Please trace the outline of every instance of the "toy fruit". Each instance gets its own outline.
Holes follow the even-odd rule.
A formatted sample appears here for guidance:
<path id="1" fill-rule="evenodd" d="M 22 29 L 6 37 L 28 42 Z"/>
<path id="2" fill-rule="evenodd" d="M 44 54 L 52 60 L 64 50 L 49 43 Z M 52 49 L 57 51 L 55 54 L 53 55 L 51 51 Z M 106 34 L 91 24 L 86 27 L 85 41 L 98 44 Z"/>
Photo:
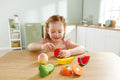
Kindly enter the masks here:
<path id="1" fill-rule="evenodd" d="M 66 66 L 62 67 L 62 69 L 60 71 L 61 74 L 67 76 L 72 75 L 72 71 L 70 67 Z"/>
<path id="2" fill-rule="evenodd" d="M 72 66 L 72 70 L 74 74 L 80 76 L 83 72 L 83 71 L 82 67 L 77 64 L 76 64 Z"/>
<path id="3" fill-rule="evenodd" d="M 39 66 L 39 75 L 40 77 L 44 77 L 48 75 L 49 73 L 53 71 L 55 67 L 54 64 L 50 63 L 46 64 L 45 66 L 41 64 Z"/>
<path id="4" fill-rule="evenodd" d="M 55 67 L 54 64 L 50 63 L 49 63 L 45 65 L 45 67 L 47 70 L 48 72 L 49 70 L 49 73 L 53 71 Z"/>
<path id="5" fill-rule="evenodd" d="M 78 63 L 82 66 L 83 66 L 87 65 L 88 61 L 89 63 L 90 57 L 91 56 L 81 56 L 83 57 L 78 57 Z"/>
<path id="6" fill-rule="evenodd" d="M 39 75 L 40 77 L 44 77 L 48 75 L 49 73 L 49 72 L 45 67 L 45 66 L 40 64 L 39 67 L 39 72 L 40 70 Z"/>
<path id="7" fill-rule="evenodd" d="M 57 57 L 59 53 L 61 50 L 62 49 L 55 49 L 54 52 L 54 56 Z"/>
<path id="8" fill-rule="evenodd" d="M 41 64 L 46 64 L 48 61 L 48 57 L 45 53 L 41 53 L 38 57 L 38 62 Z"/>
<path id="9" fill-rule="evenodd" d="M 67 58 L 63 58 L 63 59 L 56 58 L 56 61 L 60 64 L 67 64 L 72 62 L 75 58 L 76 57 L 71 57 Z"/>

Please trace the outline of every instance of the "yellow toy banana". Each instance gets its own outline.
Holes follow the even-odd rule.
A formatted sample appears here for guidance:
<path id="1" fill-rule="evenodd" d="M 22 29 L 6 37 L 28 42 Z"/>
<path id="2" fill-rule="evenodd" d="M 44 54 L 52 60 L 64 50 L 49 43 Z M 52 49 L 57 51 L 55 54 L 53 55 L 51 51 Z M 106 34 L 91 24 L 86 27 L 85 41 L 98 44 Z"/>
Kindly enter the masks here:
<path id="1" fill-rule="evenodd" d="M 56 58 L 56 61 L 60 64 L 67 64 L 72 62 L 75 58 L 76 57 L 71 57 L 67 58 L 63 58 L 63 59 Z"/>

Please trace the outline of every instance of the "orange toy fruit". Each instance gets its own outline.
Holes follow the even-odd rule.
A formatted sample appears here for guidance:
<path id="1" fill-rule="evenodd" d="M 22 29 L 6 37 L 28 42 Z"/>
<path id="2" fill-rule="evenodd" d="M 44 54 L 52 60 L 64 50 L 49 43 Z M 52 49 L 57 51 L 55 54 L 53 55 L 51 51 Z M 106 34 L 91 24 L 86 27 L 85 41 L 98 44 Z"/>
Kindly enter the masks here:
<path id="1" fill-rule="evenodd" d="M 83 70 L 81 66 L 77 64 L 75 64 L 74 66 L 73 64 L 72 70 L 74 74 L 80 76 L 83 72 Z"/>
<path id="2" fill-rule="evenodd" d="M 62 67 L 62 69 L 60 71 L 61 74 L 67 76 L 72 75 L 72 71 L 70 67 L 66 66 Z"/>

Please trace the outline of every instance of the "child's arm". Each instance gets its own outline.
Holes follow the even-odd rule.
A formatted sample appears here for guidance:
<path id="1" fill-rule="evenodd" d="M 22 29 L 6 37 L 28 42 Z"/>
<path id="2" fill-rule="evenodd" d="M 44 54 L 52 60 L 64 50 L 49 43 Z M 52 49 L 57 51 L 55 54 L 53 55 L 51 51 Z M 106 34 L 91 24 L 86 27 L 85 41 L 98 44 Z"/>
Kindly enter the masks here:
<path id="1" fill-rule="evenodd" d="M 28 50 L 33 51 L 42 50 L 42 46 L 41 42 L 37 42 L 39 43 L 30 43 L 28 46 Z"/>
<path id="2" fill-rule="evenodd" d="M 72 44 L 72 48 L 70 50 L 69 48 L 71 56 L 74 55 L 80 54 L 85 52 L 86 50 L 84 47 L 77 44 Z"/>
<path id="3" fill-rule="evenodd" d="M 69 49 L 67 50 L 63 50 L 59 53 L 58 57 L 65 58 L 63 57 L 68 57 L 79 54 L 84 53 L 86 51 L 84 47 L 77 44 L 73 43 L 70 42 L 68 46 L 69 46 Z"/>
<path id="4" fill-rule="evenodd" d="M 52 43 L 46 43 L 42 44 L 42 42 L 38 42 L 40 43 L 32 43 L 28 45 L 28 49 L 31 51 L 44 50 L 46 52 L 52 51 L 55 47 Z"/>

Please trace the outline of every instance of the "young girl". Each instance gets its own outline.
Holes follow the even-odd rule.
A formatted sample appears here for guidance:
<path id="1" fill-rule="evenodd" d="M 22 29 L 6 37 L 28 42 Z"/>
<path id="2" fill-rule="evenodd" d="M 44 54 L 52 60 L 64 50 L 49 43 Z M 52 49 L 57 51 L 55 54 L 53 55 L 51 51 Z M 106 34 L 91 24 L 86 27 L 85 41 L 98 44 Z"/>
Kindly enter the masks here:
<path id="1" fill-rule="evenodd" d="M 44 37 L 41 42 L 36 43 L 32 43 L 28 45 L 28 48 L 30 51 L 43 50 L 46 52 L 54 51 L 53 50 L 57 47 L 55 46 L 60 46 L 62 45 L 63 47 L 61 51 L 58 56 L 59 57 L 61 58 L 70 57 L 70 56 L 80 54 L 85 52 L 85 48 L 84 47 L 79 45 L 72 42 L 68 39 L 69 40 L 64 40 L 65 34 L 65 29 L 66 23 L 64 17 L 58 15 L 54 15 L 52 16 L 48 19 L 46 23 L 46 27 L 45 31 L 46 31 L 45 35 L 45 39 Z"/>

